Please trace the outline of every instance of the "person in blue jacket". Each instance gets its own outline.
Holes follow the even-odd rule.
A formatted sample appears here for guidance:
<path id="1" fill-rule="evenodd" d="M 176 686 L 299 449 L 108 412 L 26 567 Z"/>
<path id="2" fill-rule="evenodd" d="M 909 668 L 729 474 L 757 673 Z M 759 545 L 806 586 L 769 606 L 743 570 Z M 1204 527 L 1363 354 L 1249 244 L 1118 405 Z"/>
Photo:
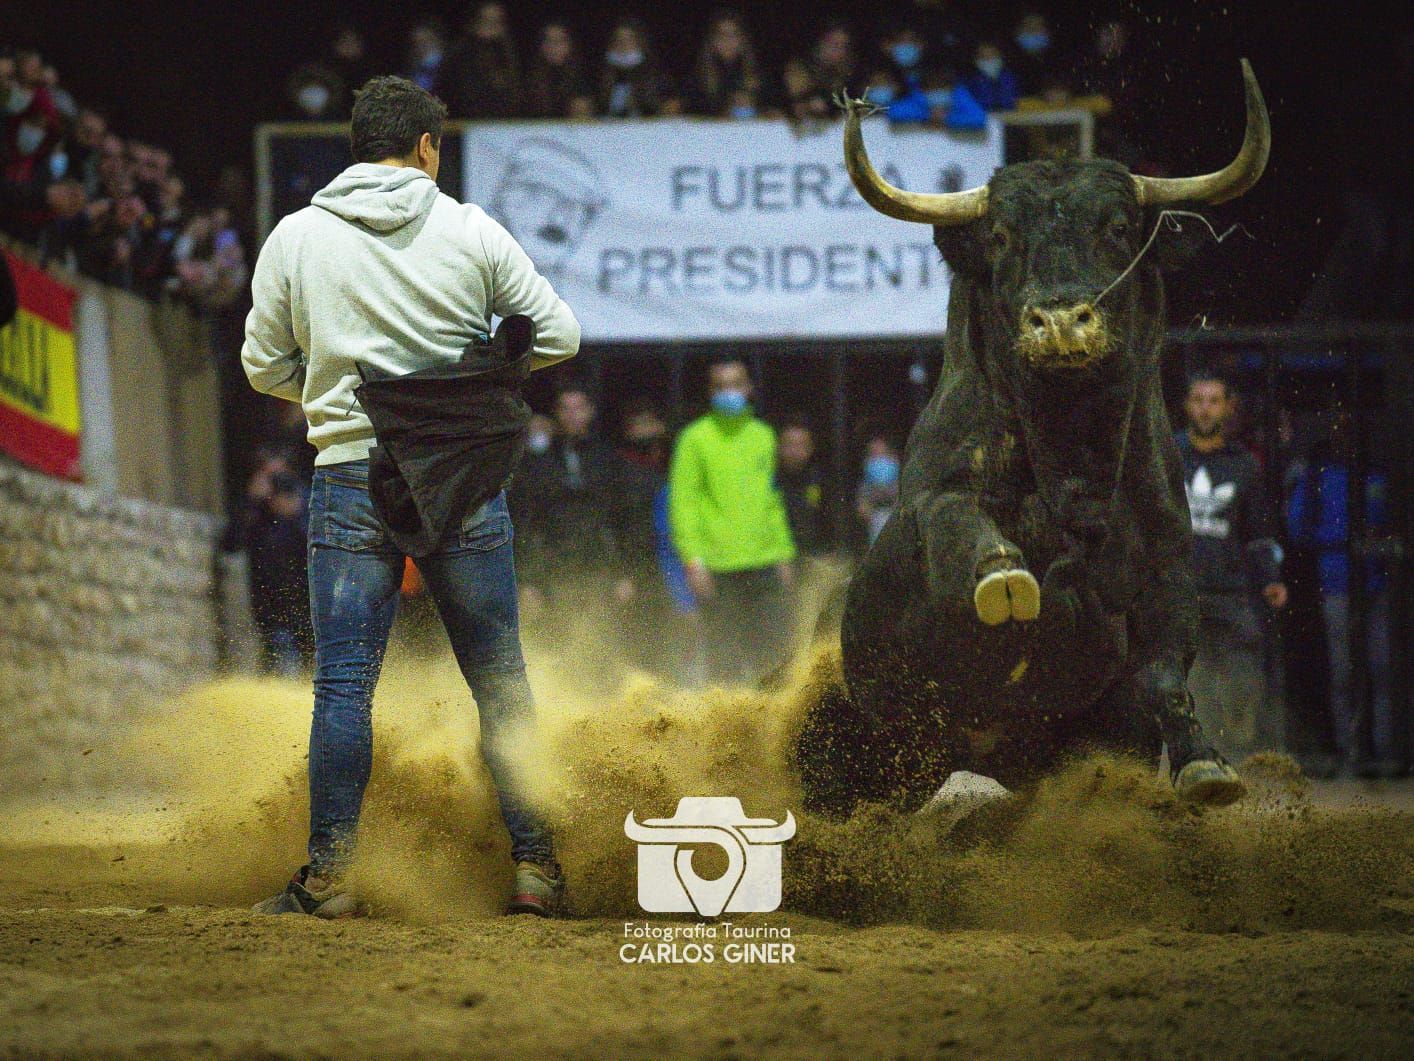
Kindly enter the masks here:
<path id="1" fill-rule="evenodd" d="M 1389 624 L 1386 571 L 1376 561 L 1364 565 L 1367 608 L 1366 648 L 1370 678 L 1370 708 L 1372 712 L 1374 764 L 1360 762 L 1359 728 L 1361 715 L 1350 695 L 1352 678 L 1350 595 L 1353 578 L 1347 548 L 1350 530 L 1349 471 L 1340 456 L 1341 447 L 1334 443 L 1316 448 L 1309 461 L 1291 476 L 1287 515 L 1288 532 L 1292 543 L 1307 545 L 1316 551 L 1330 669 L 1330 702 L 1338 747 L 1352 770 L 1375 769 L 1378 762 L 1393 758 L 1393 736 L 1390 699 Z M 1366 533 L 1376 537 L 1388 529 L 1387 480 L 1382 472 L 1372 469 L 1364 482 Z M 1348 427 L 1339 421 L 1333 435 L 1336 439 Z"/>
<path id="2" fill-rule="evenodd" d="M 1007 68 L 1001 47 L 994 41 L 984 40 L 978 44 L 974 57 L 975 72 L 965 80 L 965 84 L 969 92 L 987 112 L 1015 110 L 1020 94 L 1020 83 L 1014 72 Z"/>

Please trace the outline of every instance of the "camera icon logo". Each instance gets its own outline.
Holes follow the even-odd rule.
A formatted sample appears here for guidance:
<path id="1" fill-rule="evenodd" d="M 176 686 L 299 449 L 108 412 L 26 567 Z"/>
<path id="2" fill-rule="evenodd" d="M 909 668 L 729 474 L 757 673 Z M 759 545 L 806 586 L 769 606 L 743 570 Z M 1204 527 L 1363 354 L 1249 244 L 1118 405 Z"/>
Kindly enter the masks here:
<path id="1" fill-rule="evenodd" d="M 636 821 L 631 811 L 623 824 L 626 836 L 637 843 L 638 903 L 647 912 L 692 913 L 713 918 L 723 913 L 773 912 L 780 906 L 782 874 L 781 845 L 795 835 L 797 825 L 790 811 L 782 822 L 748 818 L 736 797 L 682 797 L 672 818 Z M 710 844 L 725 851 L 728 869 L 717 879 L 705 880 L 692 869 L 693 851 Z"/>

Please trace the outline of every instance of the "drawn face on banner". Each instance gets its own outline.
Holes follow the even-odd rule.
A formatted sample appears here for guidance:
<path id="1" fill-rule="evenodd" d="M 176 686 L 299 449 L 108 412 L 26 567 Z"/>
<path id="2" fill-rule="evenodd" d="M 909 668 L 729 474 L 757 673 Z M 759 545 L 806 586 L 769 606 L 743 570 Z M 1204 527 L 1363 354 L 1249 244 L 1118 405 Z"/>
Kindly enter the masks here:
<path id="1" fill-rule="evenodd" d="M 552 276 L 560 273 L 607 202 L 598 171 L 585 157 L 557 142 L 536 137 L 518 144 L 493 194 L 489 208 L 492 215 L 506 227 L 542 273 Z"/>

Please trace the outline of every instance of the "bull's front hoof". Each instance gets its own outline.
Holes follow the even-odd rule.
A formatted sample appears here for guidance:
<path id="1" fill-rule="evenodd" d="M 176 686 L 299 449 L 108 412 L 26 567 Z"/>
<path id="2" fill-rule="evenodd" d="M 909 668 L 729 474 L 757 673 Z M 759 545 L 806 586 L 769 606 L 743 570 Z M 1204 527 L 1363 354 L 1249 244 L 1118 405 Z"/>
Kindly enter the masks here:
<path id="1" fill-rule="evenodd" d="M 1038 617 L 1040 608 L 1040 589 L 1036 580 L 1029 572 L 1019 569 L 1008 569 L 990 573 L 979 581 L 974 592 L 974 603 L 978 617 L 985 625 L 996 626 L 1009 620 L 1032 621 Z"/>
<path id="2" fill-rule="evenodd" d="M 1185 765 L 1174 780 L 1174 789 L 1179 798 L 1186 802 L 1205 806 L 1222 807 L 1234 803 L 1246 794 L 1246 787 L 1230 765 L 1213 759 L 1197 759 Z"/>

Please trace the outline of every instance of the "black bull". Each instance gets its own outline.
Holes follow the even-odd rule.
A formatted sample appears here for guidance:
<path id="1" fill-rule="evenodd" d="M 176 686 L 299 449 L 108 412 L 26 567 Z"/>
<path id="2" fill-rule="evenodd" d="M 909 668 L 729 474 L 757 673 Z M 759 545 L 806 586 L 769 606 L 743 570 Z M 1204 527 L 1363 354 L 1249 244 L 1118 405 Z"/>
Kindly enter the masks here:
<path id="1" fill-rule="evenodd" d="M 1208 743 L 1193 713 L 1185 679 L 1194 654 L 1197 620 L 1189 517 L 1179 457 L 1160 391 L 1159 357 L 1165 326 L 1162 270 L 1185 252 L 1171 236 L 1146 244 L 1166 203 L 1222 202 L 1250 188 L 1265 164 L 1270 135 L 1259 91 L 1246 63 L 1248 131 L 1239 158 L 1217 174 L 1164 181 L 1134 177 L 1113 162 L 1036 162 L 1004 167 L 985 188 L 949 195 L 912 194 L 886 185 L 869 164 L 859 133 L 860 105 L 849 105 L 845 156 L 863 198 L 891 217 L 934 224 L 935 241 L 953 270 L 942 377 L 908 442 L 897 508 L 847 589 L 841 632 L 846 689 L 826 696 L 807 718 L 798 746 L 798 763 L 810 807 L 843 814 L 861 799 L 885 800 L 915 809 L 957 768 L 987 774 L 1009 785 L 1025 784 L 1080 748 L 1106 748 L 1156 759 L 1167 744 L 1176 788 L 1185 797 L 1219 804 L 1239 797 L 1242 783 Z"/>

